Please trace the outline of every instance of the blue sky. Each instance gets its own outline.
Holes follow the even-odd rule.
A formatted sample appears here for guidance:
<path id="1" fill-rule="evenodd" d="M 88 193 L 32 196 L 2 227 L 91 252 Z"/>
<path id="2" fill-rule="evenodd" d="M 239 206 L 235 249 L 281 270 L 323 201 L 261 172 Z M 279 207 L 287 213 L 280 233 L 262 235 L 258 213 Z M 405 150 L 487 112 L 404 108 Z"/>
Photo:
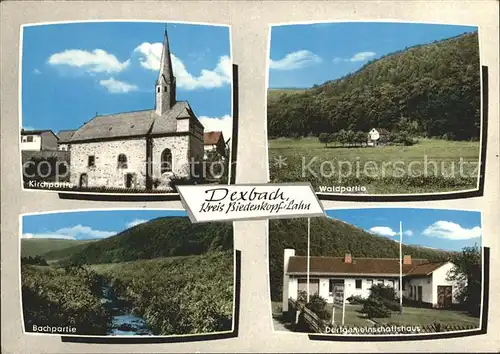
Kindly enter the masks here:
<path id="1" fill-rule="evenodd" d="M 341 77 L 351 72 L 355 72 L 370 60 L 419 44 L 424 44 L 456 36 L 468 32 L 476 31 L 477 27 L 465 26 L 407 23 L 361 22 L 348 22 L 344 23 L 328 23 L 276 26 L 271 29 L 269 88 L 301 88 L 308 87 Z"/>
<path id="2" fill-rule="evenodd" d="M 394 240 L 399 241 L 399 224 L 401 220 L 403 227 L 403 244 L 416 245 L 451 251 L 458 251 L 467 246 L 482 245 L 481 239 L 482 233 L 480 212 L 436 209 L 398 208 L 369 208 L 367 209 L 349 209 L 327 210 L 326 214 L 330 217 L 349 223 L 372 233 L 387 237 Z"/>
<path id="3" fill-rule="evenodd" d="M 22 238 L 58 238 L 82 240 L 87 239 L 98 239 L 112 236 L 130 227 L 160 217 L 187 217 L 186 212 L 181 210 L 177 211 L 161 210 L 103 210 L 99 211 L 88 211 L 31 215 L 25 215 L 22 219 Z"/>
<path id="4" fill-rule="evenodd" d="M 154 108 L 154 85 L 157 77 L 166 23 L 128 22 L 91 22 L 32 26 L 24 27 L 23 37 L 22 76 L 22 126 L 26 129 L 52 129 L 55 133 L 64 129 L 76 129 L 96 115 Z M 204 125 L 206 130 L 216 130 L 222 125 L 230 124 L 231 106 L 231 84 L 230 27 L 168 23 L 167 28 L 177 86 L 177 100 L 187 100 Z M 207 120 L 210 118 L 222 118 L 218 120 Z"/>

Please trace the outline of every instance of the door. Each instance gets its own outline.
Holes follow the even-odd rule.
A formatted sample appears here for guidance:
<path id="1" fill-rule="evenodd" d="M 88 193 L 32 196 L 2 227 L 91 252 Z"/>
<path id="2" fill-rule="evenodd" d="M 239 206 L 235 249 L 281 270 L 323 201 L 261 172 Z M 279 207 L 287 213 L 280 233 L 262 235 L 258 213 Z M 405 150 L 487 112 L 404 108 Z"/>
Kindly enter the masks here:
<path id="1" fill-rule="evenodd" d="M 422 302 L 422 286 L 418 286 L 417 291 L 417 301 Z"/>
<path id="2" fill-rule="evenodd" d="M 437 301 L 438 303 L 438 307 L 443 308 L 448 308 L 452 306 L 452 286 L 437 286 L 437 293 L 438 297 Z"/>
<path id="3" fill-rule="evenodd" d="M 131 188 L 133 186 L 134 182 L 134 175 L 130 173 L 127 173 L 125 176 L 125 187 L 127 188 Z"/>
<path id="4" fill-rule="evenodd" d="M 88 177 L 86 173 L 84 173 L 80 175 L 80 179 L 79 184 L 80 187 L 85 188 L 88 186 Z"/>

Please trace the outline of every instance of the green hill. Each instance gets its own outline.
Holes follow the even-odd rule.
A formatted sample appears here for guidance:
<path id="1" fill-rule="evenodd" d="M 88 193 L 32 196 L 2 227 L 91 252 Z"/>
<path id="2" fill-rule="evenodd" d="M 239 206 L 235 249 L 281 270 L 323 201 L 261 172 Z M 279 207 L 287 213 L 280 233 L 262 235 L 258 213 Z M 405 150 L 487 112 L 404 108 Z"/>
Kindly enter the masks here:
<path id="1" fill-rule="evenodd" d="M 267 112 L 269 137 L 285 137 L 315 135 L 346 130 L 367 132 L 374 127 L 390 130 L 405 130 L 421 136 L 445 138 L 452 140 L 478 140 L 480 128 L 480 70 L 478 36 L 475 31 L 457 37 L 404 49 L 369 62 L 356 72 L 299 93 L 286 93 L 270 90 Z"/>
<path id="2" fill-rule="evenodd" d="M 71 253 L 70 249 L 79 248 L 83 247 L 93 240 L 79 240 L 42 238 L 32 238 L 30 239 L 21 239 L 21 257 L 28 257 L 41 256 L 48 260 L 59 259 L 58 255 L 65 257 L 62 255 Z"/>
<path id="3" fill-rule="evenodd" d="M 193 224 L 185 217 L 162 217 L 130 228 L 114 236 L 91 243 L 67 259 L 62 263 L 83 264 L 116 263 L 144 259 L 202 254 L 208 252 L 233 250 L 233 240 L 232 223 L 215 223 Z"/>
<path id="4" fill-rule="evenodd" d="M 399 258 L 399 243 L 385 237 L 371 234 L 362 229 L 338 220 L 325 217 L 311 219 L 311 247 L 310 254 L 316 256 L 329 256 L 340 257 L 348 253 L 355 257 Z M 286 247 L 295 249 L 297 255 L 307 255 L 307 218 L 299 219 L 269 220 L 269 258 L 271 294 L 272 301 L 280 301 L 282 292 L 283 260 L 283 251 Z M 448 259 L 453 253 L 424 247 L 403 245 L 403 253 L 410 255 L 415 258 L 423 258 L 432 261 Z"/>

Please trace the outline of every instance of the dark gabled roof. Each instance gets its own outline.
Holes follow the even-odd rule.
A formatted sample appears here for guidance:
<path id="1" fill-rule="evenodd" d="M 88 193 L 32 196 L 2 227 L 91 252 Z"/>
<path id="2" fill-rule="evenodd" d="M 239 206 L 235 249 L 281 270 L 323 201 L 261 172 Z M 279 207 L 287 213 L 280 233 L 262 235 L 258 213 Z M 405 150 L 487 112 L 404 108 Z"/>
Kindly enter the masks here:
<path id="1" fill-rule="evenodd" d="M 38 130 L 26 130 L 22 129 L 21 131 L 21 135 L 37 135 L 45 132 L 49 132 L 55 135 L 50 129 Z"/>
<path id="2" fill-rule="evenodd" d="M 191 119 L 198 121 L 187 102 L 176 102 L 170 110 L 163 115 L 157 115 L 155 110 L 149 110 L 137 111 L 97 116 L 79 128 L 72 136 L 70 142 L 115 138 L 123 138 L 135 136 L 145 136 L 149 133 L 153 134 L 174 133 L 177 131 L 177 119 Z"/>
<path id="3" fill-rule="evenodd" d="M 76 131 L 77 130 L 60 130 L 57 135 L 59 139 L 59 143 L 64 143 L 69 142 L 69 141 L 72 136 Z"/>
<path id="4" fill-rule="evenodd" d="M 216 145 L 221 140 L 219 139 L 223 139 L 223 136 L 221 131 L 214 131 L 210 132 L 205 132 L 204 135 L 204 145 Z"/>
<path id="5" fill-rule="evenodd" d="M 449 262 L 447 261 L 441 261 L 439 262 L 431 262 L 423 264 L 418 265 L 409 271 L 406 275 L 407 276 L 426 276 L 430 275 L 434 271 Z"/>
<path id="6" fill-rule="evenodd" d="M 344 263 L 344 257 L 320 257 L 314 256 L 310 258 L 310 274 L 341 275 L 387 275 L 391 275 L 395 276 L 399 275 L 400 269 L 399 258 L 364 258 L 352 257 L 352 263 Z M 291 256 L 289 262 L 287 272 L 290 274 L 305 274 L 307 271 L 307 257 L 303 256 Z M 406 274 L 420 264 L 428 263 L 427 259 L 412 259 L 411 265 L 403 265 L 403 274 Z"/>
<path id="7" fill-rule="evenodd" d="M 380 134 L 390 134 L 389 130 L 388 130 L 384 128 L 375 128 L 379 133 Z"/>

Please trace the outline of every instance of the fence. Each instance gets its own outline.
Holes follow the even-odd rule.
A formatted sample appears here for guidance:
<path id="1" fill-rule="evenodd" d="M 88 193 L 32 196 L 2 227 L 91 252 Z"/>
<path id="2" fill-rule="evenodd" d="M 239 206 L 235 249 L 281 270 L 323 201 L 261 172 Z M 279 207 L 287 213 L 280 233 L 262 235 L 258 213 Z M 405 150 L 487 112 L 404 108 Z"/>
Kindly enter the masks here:
<path id="1" fill-rule="evenodd" d="M 305 323 L 310 330 L 316 333 L 324 333 L 326 328 L 327 324 L 324 320 L 320 319 L 314 312 L 307 308 L 302 304 L 297 303 L 294 299 L 289 299 L 289 307 L 291 311 L 295 314 L 295 324 L 299 324 L 301 320 Z"/>

